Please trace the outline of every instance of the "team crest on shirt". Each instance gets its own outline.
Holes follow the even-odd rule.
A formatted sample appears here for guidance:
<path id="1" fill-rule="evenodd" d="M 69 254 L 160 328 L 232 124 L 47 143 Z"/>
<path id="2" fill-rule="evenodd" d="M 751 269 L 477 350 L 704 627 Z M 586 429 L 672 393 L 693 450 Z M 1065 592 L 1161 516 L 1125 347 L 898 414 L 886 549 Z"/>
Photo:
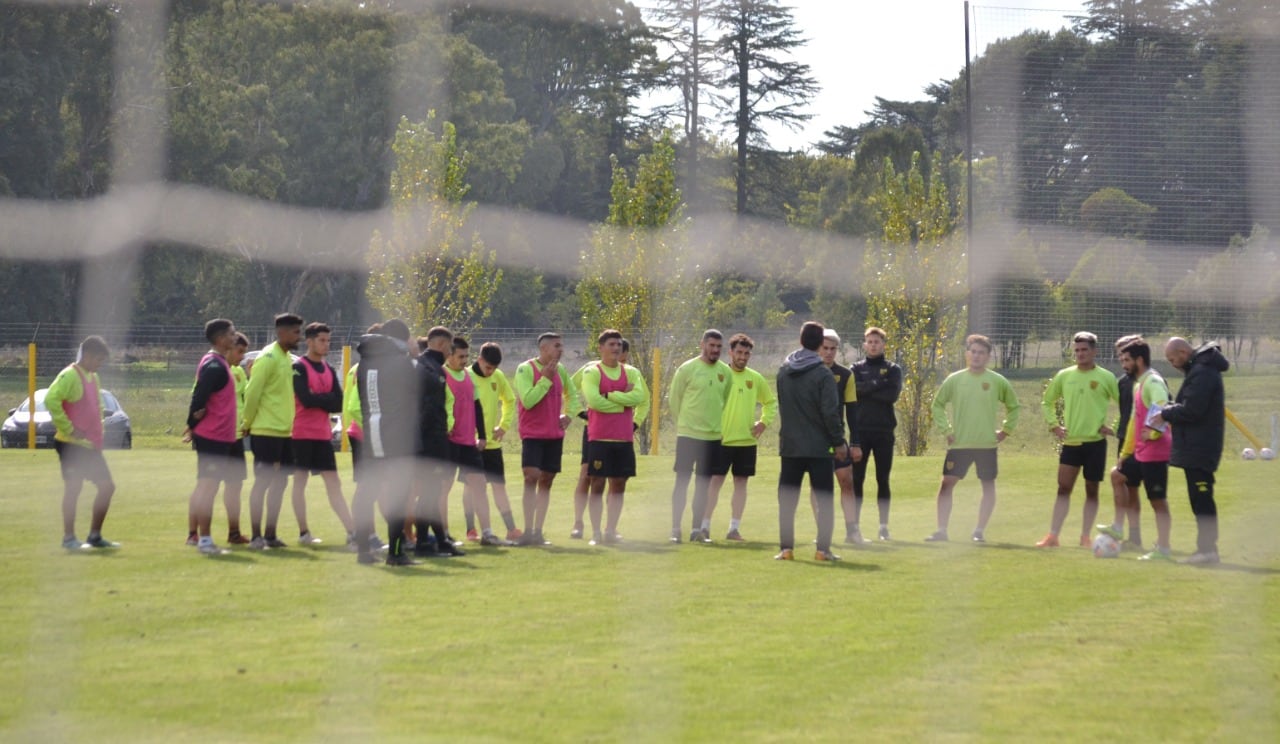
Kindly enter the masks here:
<path id="1" fill-rule="evenodd" d="M 879 373 L 882 377 L 887 375 L 889 370 L 886 368 L 882 368 Z"/>
<path id="2" fill-rule="evenodd" d="M 596 471 L 601 471 L 603 464 L 602 460 L 594 460 L 592 464 L 592 468 Z"/>
<path id="3" fill-rule="evenodd" d="M 748 389 L 752 389 L 753 387 L 753 381 L 748 379 L 745 383 L 746 388 Z"/>
<path id="4" fill-rule="evenodd" d="M 983 391 L 989 391 L 990 387 L 990 383 L 988 382 L 983 382 L 981 387 Z"/>
<path id="5" fill-rule="evenodd" d="M 723 373 L 717 373 L 717 378 L 719 382 L 723 383 L 725 379 Z"/>
<path id="6" fill-rule="evenodd" d="M 495 391 L 497 390 L 497 386 L 496 381 L 492 382 L 491 383 L 491 390 Z"/>
<path id="7" fill-rule="evenodd" d="M 1097 380 L 1093 380 L 1091 381 L 1090 382 L 1090 389 L 1096 390 L 1097 389 L 1099 384 Z"/>

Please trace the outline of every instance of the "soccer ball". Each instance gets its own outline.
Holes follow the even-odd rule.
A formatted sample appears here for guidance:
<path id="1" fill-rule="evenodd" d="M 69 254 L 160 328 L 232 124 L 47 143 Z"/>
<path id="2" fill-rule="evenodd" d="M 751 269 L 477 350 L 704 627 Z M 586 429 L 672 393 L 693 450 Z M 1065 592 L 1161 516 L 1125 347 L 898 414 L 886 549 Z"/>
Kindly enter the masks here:
<path id="1" fill-rule="evenodd" d="M 1106 534 L 1099 534 L 1094 540 L 1092 549 L 1095 557 L 1100 558 L 1117 558 L 1121 552 L 1121 546 L 1114 538 Z"/>
<path id="2" fill-rule="evenodd" d="M 1254 460 L 1257 458 L 1258 454 L 1253 448 L 1245 447 L 1242 452 L 1242 458 L 1245 460 Z"/>
<path id="3" fill-rule="evenodd" d="M 1263 448 L 1259 453 L 1261 460 L 1273 460 L 1276 456 L 1276 452 L 1271 448 Z"/>

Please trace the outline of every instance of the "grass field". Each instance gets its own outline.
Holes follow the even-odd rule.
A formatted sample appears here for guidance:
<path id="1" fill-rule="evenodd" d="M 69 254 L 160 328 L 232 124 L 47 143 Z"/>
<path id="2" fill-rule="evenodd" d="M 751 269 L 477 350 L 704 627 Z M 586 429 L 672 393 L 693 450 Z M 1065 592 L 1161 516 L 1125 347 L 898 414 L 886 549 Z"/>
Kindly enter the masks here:
<path id="1" fill-rule="evenodd" d="M 939 456 L 900 458 L 894 472 L 893 543 L 843 549 L 844 563 L 817 564 L 806 546 L 792 564 L 775 562 L 777 460 L 763 458 L 744 523 L 746 544 L 668 545 L 670 458 L 642 458 L 620 527 L 628 542 L 619 548 L 594 548 L 569 539 L 568 483 L 554 489 L 548 549 L 476 549 L 466 557 L 398 569 L 360 566 L 336 545 L 204 558 L 182 544 L 194 456 L 186 451 L 142 450 L 107 454 L 120 487 L 105 532 L 124 546 L 119 550 L 71 555 L 59 549 L 59 481 L 53 452 L 0 451 L 3 579 L 0 588 L 0 741 L 652 741 L 985 740 L 1280 741 L 1280 513 L 1273 502 L 1280 463 L 1226 461 L 1219 477 L 1223 564 L 1209 569 L 1094 558 L 1084 549 L 1035 550 L 1049 520 L 1055 467 L 1050 453 L 1009 451 L 1001 458 L 1000 501 L 985 545 L 922 543 L 932 529 Z M 1194 546 L 1194 528 L 1179 470 L 1171 476 L 1175 552 L 1184 556 Z M 969 479 L 958 488 L 952 535 L 967 535 L 976 513 L 977 483 Z M 316 482 L 310 492 L 312 528 L 337 543 L 341 532 Z M 815 532 L 808 508 L 800 507 L 798 538 L 805 546 Z M 722 502 L 713 535 L 723 536 L 728 504 Z M 293 534 L 294 521 L 286 505 L 281 534 Z M 1065 534 L 1080 524 L 1078 495 Z M 1155 529 L 1144 510 L 1148 541 Z"/>

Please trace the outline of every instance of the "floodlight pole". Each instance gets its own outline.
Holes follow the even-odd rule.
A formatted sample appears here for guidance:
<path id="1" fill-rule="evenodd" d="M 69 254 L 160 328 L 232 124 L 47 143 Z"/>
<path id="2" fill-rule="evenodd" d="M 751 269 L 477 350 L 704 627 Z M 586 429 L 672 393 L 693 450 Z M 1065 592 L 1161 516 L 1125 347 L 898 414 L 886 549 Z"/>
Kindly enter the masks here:
<path id="1" fill-rule="evenodd" d="M 973 206 L 974 196 L 973 173 L 973 128 L 971 82 L 972 77 L 971 69 L 970 24 L 969 1 L 965 0 L 964 5 L 965 71 L 966 189 L 965 207 L 966 211 L 965 223 L 969 294 L 967 313 L 967 333 L 974 333 L 975 273 L 975 263 L 973 233 Z"/>

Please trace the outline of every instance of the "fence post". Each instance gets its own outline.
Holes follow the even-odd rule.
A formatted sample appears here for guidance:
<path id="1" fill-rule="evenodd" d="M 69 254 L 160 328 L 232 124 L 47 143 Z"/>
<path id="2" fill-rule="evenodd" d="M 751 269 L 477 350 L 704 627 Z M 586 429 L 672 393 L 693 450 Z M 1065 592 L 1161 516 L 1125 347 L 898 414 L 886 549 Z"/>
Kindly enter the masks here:
<path id="1" fill-rule="evenodd" d="M 651 431 L 649 455 L 659 455 L 660 405 L 661 373 L 661 347 L 655 347 L 653 351 L 651 397 L 650 420 Z"/>
<path id="2" fill-rule="evenodd" d="M 28 418 L 27 439 L 28 449 L 34 450 L 36 446 L 36 426 L 35 420 L 36 404 L 35 399 L 37 371 L 36 362 L 37 347 L 34 342 L 28 344 Z"/>
<path id="3" fill-rule="evenodd" d="M 342 348 L 342 374 L 341 378 L 345 384 L 351 365 L 351 345 L 344 345 Z M 350 452 L 350 445 L 347 430 L 347 423 L 345 420 L 345 412 L 340 414 L 341 442 L 341 452 Z"/>

